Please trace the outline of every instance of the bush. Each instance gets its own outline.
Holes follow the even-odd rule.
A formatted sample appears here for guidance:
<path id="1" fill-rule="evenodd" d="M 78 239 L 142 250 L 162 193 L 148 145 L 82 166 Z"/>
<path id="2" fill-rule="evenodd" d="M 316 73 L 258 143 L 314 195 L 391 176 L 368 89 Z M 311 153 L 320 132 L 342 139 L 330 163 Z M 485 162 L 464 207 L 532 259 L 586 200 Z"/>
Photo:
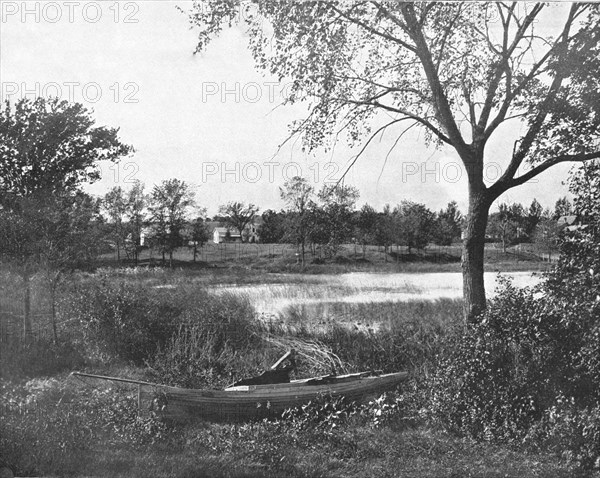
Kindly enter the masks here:
<path id="1" fill-rule="evenodd" d="M 81 343 L 92 356 L 98 358 L 119 358 L 138 365 L 153 357 L 157 350 L 166 344 L 177 329 L 178 319 L 185 307 L 185 302 L 177 290 L 150 288 L 138 283 L 109 283 L 105 280 L 89 282 L 73 288 L 61 302 L 60 312 L 64 319 L 77 319 L 82 333 Z"/>
<path id="2" fill-rule="evenodd" d="M 349 402 L 342 397 L 333 397 L 329 395 L 321 395 L 314 400 L 297 407 L 285 410 L 282 416 L 283 422 L 288 426 L 298 430 L 318 430 L 330 435 L 332 431 L 350 418 L 358 413 L 359 407 L 353 402 Z"/>
<path id="3" fill-rule="evenodd" d="M 464 333 L 449 339 L 448 354 L 443 358 L 436 374 L 429 384 L 431 399 L 428 412 L 452 430 L 480 439 L 515 443 L 531 442 L 533 436 L 556 451 L 587 467 L 597 464 L 600 453 L 600 432 L 598 426 L 598 412 L 600 404 L 600 299 L 597 292 L 600 288 L 600 271 L 597 248 L 577 232 L 563 243 L 563 257 L 537 288 L 517 289 L 507 282 L 478 322 L 467 327 Z"/>
<path id="4" fill-rule="evenodd" d="M 182 315 L 180 324 L 177 330 L 152 361 L 150 366 L 158 380 L 169 384 L 193 388 L 198 388 L 203 386 L 216 387 L 226 385 L 238 377 L 255 372 L 264 366 L 265 352 L 254 310 L 248 301 L 242 298 L 227 294 L 219 296 L 206 294 L 201 300 L 190 305 Z"/>
<path id="5" fill-rule="evenodd" d="M 159 376 L 168 382 L 183 385 L 193 385 L 195 375 L 209 376 L 226 374 L 231 371 L 225 365 L 257 341 L 255 330 L 254 310 L 247 300 L 235 296 L 210 294 L 206 290 L 181 284 L 177 286 L 148 287 L 139 282 L 110 283 L 106 280 L 95 280 L 73 287 L 61 302 L 61 313 L 63 320 L 77 318 L 82 335 L 78 338 L 79 343 L 91 357 L 105 361 L 117 359 L 136 365 L 152 364 Z M 200 383 L 208 382 L 201 379 Z"/>

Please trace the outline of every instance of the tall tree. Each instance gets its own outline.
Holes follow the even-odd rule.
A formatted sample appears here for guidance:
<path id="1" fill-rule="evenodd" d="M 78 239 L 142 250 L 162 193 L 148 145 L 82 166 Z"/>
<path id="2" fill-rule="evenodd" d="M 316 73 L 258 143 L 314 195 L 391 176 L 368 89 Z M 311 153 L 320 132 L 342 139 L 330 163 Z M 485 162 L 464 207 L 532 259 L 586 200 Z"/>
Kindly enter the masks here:
<path id="1" fill-rule="evenodd" d="M 243 202 L 233 201 L 235 202 L 230 202 L 225 205 L 220 206 L 219 213 L 225 223 L 238 231 L 240 235 L 242 242 L 244 241 L 244 235 L 246 227 L 251 224 L 254 218 L 259 211 L 258 207 L 252 204 L 245 205 Z"/>
<path id="2" fill-rule="evenodd" d="M 22 99 L 13 106 L 8 102 L 0 112 L 0 206 L 6 222 L 3 233 L 7 241 L 3 245 L 3 260 L 7 260 L 17 267 L 24 283 L 24 332 L 27 337 L 31 331 L 30 304 L 30 280 L 40 267 L 42 231 L 42 226 L 56 211 L 48 208 L 57 207 L 75 199 L 82 184 L 94 182 L 100 178 L 99 162 L 103 160 L 116 161 L 133 151 L 132 147 L 122 143 L 118 138 L 118 129 L 95 126 L 90 112 L 81 105 L 55 99 L 48 100 L 39 98 L 35 100 Z"/>
<path id="3" fill-rule="evenodd" d="M 109 220 L 110 236 L 117 250 L 117 261 L 121 261 L 121 251 L 126 235 L 125 233 L 124 220 L 126 209 L 126 201 L 123 189 L 119 186 L 115 186 L 105 194 L 102 200 L 102 209 L 107 215 Z"/>
<path id="4" fill-rule="evenodd" d="M 399 244 L 399 230 L 397 218 L 395 217 L 390 205 L 386 204 L 384 207 L 382 212 L 378 214 L 376 224 L 374 240 L 378 246 L 383 246 L 384 250 L 384 261 L 387 262 L 388 256 L 388 248 L 392 246 L 394 243 Z"/>
<path id="5" fill-rule="evenodd" d="M 462 223 L 464 219 L 462 214 L 459 210 L 456 201 L 450 201 L 447 206 L 446 209 L 440 210 L 435 219 L 434 232 L 433 239 L 439 245 L 451 245 L 455 240 L 460 239 L 462 230 Z"/>
<path id="6" fill-rule="evenodd" d="M 101 201 L 83 192 L 77 192 L 75 195 L 45 198 L 44 204 L 40 209 L 43 215 L 37 223 L 39 239 L 40 262 L 44 270 L 49 287 L 51 311 L 51 323 L 54 341 L 58 341 L 56 304 L 57 302 L 57 290 L 63 278 L 76 269 L 91 268 L 99 253 L 103 252 L 100 226 L 102 219 L 99 213 Z"/>
<path id="7" fill-rule="evenodd" d="M 286 238 L 300 247 L 301 263 L 303 268 L 305 264 L 305 248 L 308 241 L 311 225 L 311 206 L 313 202 L 314 189 L 305 178 L 296 176 L 285 182 L 284 186 L 280 189 L 280 196 L 284 201 L 288 208 L 288 214 L 285 227 L 286 231 Z"/>
<path id="8" fill-rule="evenodd" d="M 169 266 L 172 267 L 173 263 L 173 253 L 176 248 L 182 245 L 183 239 L 182 232 L 185 225 L 189 209 L 194 203 L 194 195 L 188 184 L 183 181 L 176 179 L 163 180 L 159 185 L 155 185 L 151 194 L 151 203 L 150 208 L 152 219 L 155 229 L 155 237 L 160 249 L 162 255 L 163 265 L 165 262 L 165 254 L 169 253 Z"/>
<path id="9" fill-rule="evenodd" d="M 146 210 L 148 203 L 148 197 L 144 192 L 145 185 L 140 181 L 136 180 L 126 195 L 125 208 L 125 216 L 127 220 L 127 240 L 125 244 L 128 251 L 128 255 L 133 256 L 136 266 L 139 258 L 139 252 L 142 245 L 143 231 L 146 220 Z"/>
<path id="10" fill-rule="evenodd" d="M 362 247 L 363 260 L 366 256 L 367 244 L 374 244 L 376 240 L 378 213 L 373 207 L 368 204 L 365 204 L 358 213 L 355 226 L 356 232 L 355 236 Z"/>
<path id="11" fill-rule="evenodd" d="M 517 239 L 519 232 L 519 224 L 520 216 L 516 215 L 511 204 L 503 203 L 498 205 L 498 212 L 492 213 L 488 222 L 487 229 L 488 233 L 490 236 L 499 238 L 502 244 L 502 252 L 506 253 L 506 246 L 512 243 Z"/>
<path id="12" fill-rule="evenodd" d="M 196 217 L 186 226 L 185 237 L 188 242 L 188 245 L 191 244 L 193 256 L 193 262 L 196 262 L 198 253 L 198 248 L 203 248 L 210 238 L 210 232 L 207 224 L 206 223 L 206 208 L 199 208 L 196 212 Z"/>
<path id="13" fill-rule="evenodd" d="M 524 231 L 526 236 L 531 239 L 537 226 L 542 219 L 543 213 L 543 208 L 541 204 L 534 198 L 524 219 Z"/>
<path id="14" fill-rule="evenodd" d="M 286 232 L 287 214 L 283 211 L 279 212 L 269 209 L 262 213 L 262 223 L 259 227 L 259 231 L 258 232 L 261 242 L 266 244 L 281 243 L 284 239 Z"/>
<path id="15" fill-rule="evenodd" d="M 336 256 L 342 244 L 350 238 L 353 228 L 352 220 L 354 208 L 359 197 L 359 193 L 358 189 L 352 186 L 337 185 L 333 186 L 324 185 L 317 195 L 326 220 L 325 226 L 328 238 L 327 243 L 329 254 Z"/>
<path id="16" fill-rule="evenodd" d="M 428 209 L 425 205 L 410 201 L 404 200 L 394 210 L 394 215 L 397 222 L 397 236 L 401 244 L 407 245 L 410 254 L 412 248 L 423 249 L 427 246 L 434 236 L 434 213 Z"/>
<path id="17" fill-rule="evenodd" d="M 104 127 L 95 127 L 90 112 L 78 103 L 73 104 L 55 99 L 48 100 L 39 98 L 35 100 L 21 99 L 13 108 L 8 101 L 5 108 L 0 111 L 0 204 L 6 207 L 12 197 L 26 197 L 34 193 L 43 192 L 47 194 L 71 192 L 79 188 L 82 183 L 93 182 L 100 178 L 99 162 L 105 160 L 115 161 L 132 152 L 132 148 L 120 142 L 118 138 L 118 130 Z"/>
<path id="18" fill-rule="evenodd" d="M 523 184 L 556 164 L 600 158 L 598 143 L 600 127 L 600 6 L 588 3 L 575 3 L 553 7 L 539 2 L 523 9 L 517 2 L 361 2 L 329 1 L 299 2 L 253 0 L 255 9 L 240 0 L 221 2 L 206 0 L 194 2 L 189 21 L 200 27 L 197 51 L 202 50 L 224 27 L 243 17 L 248 24 L 249 44 L 259 67 L 290 83 L 285 100 L 288 104 L 310 98 L 309 117 L 295 123 L 291 133 L 302 136 L 306 148 L 312 149 L 338 137 L 339 130 L 347 131 L 351 144 L 367 135 L 360 152 L 383 130 L 397 131 L 396 140 L 413 125 L 423 128 L 431 144 L 451 146 L 467 171 L 469 203 L 462 260 L 465 318 L 474 319 L 486 306 L 484 279 L 484 242 L 489 211 L 492 203 L 506 191 Z M 513 123 L 514 146 L 507 156 L 503 174 L 491 185 L 484 182 L 484 165 L 490 140 L 507 133 L 500 125 Z M 552 32 L 538 32 L 539 25 L 548 25 L 542 15 L 553 15 Z M 251 11 L 249 15 L 238 15 L 241 8 Z M 273 28 L 263 28 L 266 20 Z M 385 120 L 381 127 L 375 120 Z"/>

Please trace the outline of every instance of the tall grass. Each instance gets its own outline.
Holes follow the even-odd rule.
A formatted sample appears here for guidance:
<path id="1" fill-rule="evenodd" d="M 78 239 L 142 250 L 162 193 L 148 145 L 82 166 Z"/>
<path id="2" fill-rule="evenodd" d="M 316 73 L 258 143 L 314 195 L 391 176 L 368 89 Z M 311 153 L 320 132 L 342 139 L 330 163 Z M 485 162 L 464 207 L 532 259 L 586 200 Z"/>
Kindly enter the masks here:
<path id="1" fill-rule="evenodd" d="M 313 314 L 320 308 L 298 307 L 291 307 L 281 317 L 284 322 L 293 324 L 299 336 L 312 338 L 321 342 L 327 346 L 355 371 L 362 369 L 374 369 L 388 371 L 408 370 L 415 375 L 421 375 L 428 372 L 443 351 L 446 337 L 462 327 L 461 304 L 459 300 L 442 299 L 435 301 L 383 302 L 369 304 L 340 302 L 331 304 L 326 317 Z"/>

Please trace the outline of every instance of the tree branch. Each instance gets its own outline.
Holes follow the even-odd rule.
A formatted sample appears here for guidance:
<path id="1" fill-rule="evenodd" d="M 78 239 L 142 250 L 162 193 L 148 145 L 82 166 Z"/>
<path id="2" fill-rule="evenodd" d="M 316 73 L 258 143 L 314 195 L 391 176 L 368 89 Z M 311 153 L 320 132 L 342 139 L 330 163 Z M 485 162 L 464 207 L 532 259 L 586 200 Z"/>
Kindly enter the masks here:
<path id="1" fill-rule="evenodd" d="M 456 123 L 447 97 L 443 89 L 433 61 L 432 56 L 422 31 L 415 13 L 413 4 L 403 3 L 401 7 L 409 30 L 409 35 L 415 43 L 416 47 L 416 53 L 420 60 L 422 65 L 432 93 L 433 105 L 438 115 L 438 120 L 445 130 L 447 140 L 443 140 L 453 146 L 459 154 L 464 163 L 471 163 L 471 151 L 465 142 Z"/>
<path id="2" fill-rule="evenodd" d="M 513 178 L 503 189 L 501 193 L 509 189 L 523 184 L 551 167 L 561 163 L 570 162 L 585 162 L 591 160 L 600 158 L 600 150 L 592 153 L 584 153 L 572 155 L 561 155 L 543 162 L 526 173 L 516 178 Z"/>
<path id="3" fill-rule="evenodd" d="M 509 75 L 510 69 L 509 60 L 523 38 L 525 33 L 535 18 L 543 8 L 543 4 L 537 4 L 527 16 L 519 27 L 510 46 L 508 46 L 508 36 L 510 25 L 510 20 L 511 12 L 509 9 L 509 16 L 505 21 L 502 13 L 504 31 L 503 36 L 502 57 L 497 67 L 493 78 L 489 86 L 484 104 L 477 126 L 477 130 L 483 132 L 488 122 L 493 106 L 494 98 L 503 75 L 507 75 L 507 94 L 502 108 L 505 114 L 512 99 L 510 91 Z M 494 129 L 502 122 L 502 116 L 498 116 Z M 484 133 L 482 139 L 483 143 L 489 136 Z"/>
<path id="4" fill-rule="evenodd" d="M 364 29 L 373 34 L 381 37 L 387 40 L 400 45 L 410 51 L 415 52 L 415 47 L 407 43 L 400 39 L 389 34 L 378 30 L 364 22 L 356 18 L 352 17 L 332 4 L 330 4 L 330 8 L 343 18 L 352 23 Z"/>
<path id="5" fill-rule="evenodd" d="M 344 178 L 360 157 L 364 152 L 373 139 L 380 133 L 392 125 L 404 121 L 409 120 L 414 118 L 406 117 L 396 119 L 384 125 L 376 130 L 368 139 L 361 149 L 352 159 L 350 164 L 337 182 L 335 186 L 339 185 Z"/>
<path id="6" fill-rule="evenodd" d="M 444 134 L 441 130 L 435 127 L 432 123 L 425 119 L 408 111 L 398 108 L 383 104 L 376 101 L 367 101 L 345 100 L 349 103 L 367 106 L 373 106 L 392 112 L 396 113 L 401 114 L 414 120 L 420 123 L 425 126 L 433 132 L 439 139 L 448 144 L 452 145 L 450 138 Z"/>
<path id="7" fill-rule="evenodd" d="M 558 71 L 555 76 L 548 90 L 546 97 L 539 107 L 537 116 L 533 121 L 529 129 L 523 138 L 517 151 L 513 156 L 505 172 L 497 182 L 509 184 L 532 146 L 548 114 L 548 107 L 555 98 L 557 93 L 560 88 L 565 77 L 565 71 Z M 556 47 L 561 47 L 562 51 L 558 54 L 565 55 L 568 49 L 569 32 L 575 15 L 577 11 L 577 4 L 574 4 L 571 8 L 568 18 L 562 33 L 556 43 Z"/>

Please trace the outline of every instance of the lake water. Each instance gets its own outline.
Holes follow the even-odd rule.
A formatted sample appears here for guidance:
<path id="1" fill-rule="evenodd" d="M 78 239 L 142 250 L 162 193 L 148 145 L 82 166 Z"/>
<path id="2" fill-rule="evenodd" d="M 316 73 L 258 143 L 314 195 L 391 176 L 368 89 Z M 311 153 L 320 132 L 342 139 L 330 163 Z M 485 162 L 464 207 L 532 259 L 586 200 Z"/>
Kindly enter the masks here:
<path id="1" fill-rule="evenodd" d="M 295 276 L 287 283 L 232 286 L 217 287 L 213 290 L 218 293 L 232 293 L 246 295 L 259 313 L 276 314 L 291 305 L 314 304 L 328 302 L 367 303 L 424 300 L 434 300 L 442 298 L 462 298 L 462 274 L 455 272 L 423 273 L 370 273 L 354 272 L 345 274 L 331 275 Z M 514 285 L 521 287 L 534 285 L 540 281 L 540 275 L 530 272 L 494 273 L 489 271 L 485 276 L 486 290 L 489 298 L 494 295 L 499 276 L 512 278 Z"/>

